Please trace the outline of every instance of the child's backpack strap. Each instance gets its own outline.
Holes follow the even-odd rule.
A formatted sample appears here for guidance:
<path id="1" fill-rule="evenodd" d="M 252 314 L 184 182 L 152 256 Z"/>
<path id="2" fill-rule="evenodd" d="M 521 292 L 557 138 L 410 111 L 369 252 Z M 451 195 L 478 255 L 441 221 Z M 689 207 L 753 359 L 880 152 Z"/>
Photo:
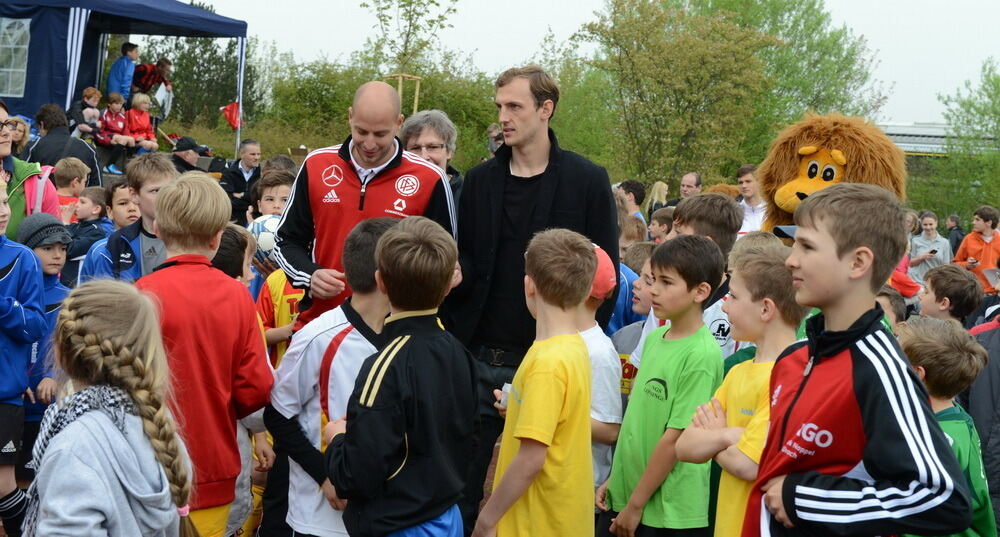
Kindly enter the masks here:
<path id="1" fill-rule="evenodd" d="M 35 200 L 34 208 L 31 214 L 42 212 L 43 202 L 45 191 L 45 182 L 49 180 L 49 177 L 54 170 L 54 166 L 42 166 L 42 173 L 37 175 L 38 181 L 36 185 Z"/>

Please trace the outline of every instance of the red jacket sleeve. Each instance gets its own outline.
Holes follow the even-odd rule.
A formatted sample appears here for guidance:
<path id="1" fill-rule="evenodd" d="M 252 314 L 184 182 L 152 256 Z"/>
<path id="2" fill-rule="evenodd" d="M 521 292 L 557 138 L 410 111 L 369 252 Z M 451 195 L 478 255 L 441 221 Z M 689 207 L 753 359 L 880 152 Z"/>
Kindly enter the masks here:
<path id="1" fill-rule="evenodd" d="M 261 320 L 264 330 L 276 328 L 275 323 L 275 309 L 272 297 L 269 283 L 266 280 L 265 283 L 261 288 L 256 301 L 256 310 Z"/>
<path id="2" fill-rule="evenodd" d="M 262 408 L 269 402 L 270 392 L 274 379 L 273 371 L 269 363 L 264 345 L 264 339 L 259 326 L 256 312 L 251 300 L 247 296 L 240 324 L 245 335 L 240 339 L 244 346 L 243 352 L 237 353 L 237 361 L 234 365 L 234 373 L 232 395 L 238 418 L 242 418 Z"/>

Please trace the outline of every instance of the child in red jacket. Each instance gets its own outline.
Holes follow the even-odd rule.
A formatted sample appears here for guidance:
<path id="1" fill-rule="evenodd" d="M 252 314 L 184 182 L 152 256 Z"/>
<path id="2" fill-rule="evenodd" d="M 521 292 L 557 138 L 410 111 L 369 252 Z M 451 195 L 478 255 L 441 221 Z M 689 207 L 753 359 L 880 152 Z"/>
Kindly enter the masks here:
<path id="1" fill-rule="evenodd" d="M 142 150 L 153 152 L 158 151 L 158 146 L 155 133 L 151 123 L 151 118 L 148 112 L 151 104 L 150 97 L 144 93 L 136 93 L 132 98 L 132 108 L 128 110 L 126 114 L 128 129 L 135 141 L 135 145 Z"/>
<path id="2" fill-rule="evenodd" d="M 115 164 L 128 148 L 134 147 L 136 142 L 129 129 L 127 117 L 123 109 L 125 101 L 121 94 L 113 92 L 108 95 L 108 106 L 100 117 L 100 128 L 94 137 L 95 142 L 99 145 L 112 148 L 112 154 L 104 171 L 108 173 L 122 174 Z"/>
<path id="3" fill-rule="evenodd" d="M 164 263 L 136 282 L 137 287 L 155 295 L 160 305 L 162 330 L 173 377 L 174 402 L 172 408 L 181 425 L 182 436 L 187 439 L 192 465 L 195 469 L 190 517 L 201 536 L 223 536 L 241 465 L 236 439 L 236 421 L 263 407 L 267 403 L 273 380 L 253 302 L 242 284 L 211 266 L 210 260 L 219 248 L 220 238 L 231 213 L 229 200 L 216 181 L 202 173 L 188 173 L 159 191 L 156 201 L 157 217 L 153 228 L 166 246 L 168 257 Z"/>

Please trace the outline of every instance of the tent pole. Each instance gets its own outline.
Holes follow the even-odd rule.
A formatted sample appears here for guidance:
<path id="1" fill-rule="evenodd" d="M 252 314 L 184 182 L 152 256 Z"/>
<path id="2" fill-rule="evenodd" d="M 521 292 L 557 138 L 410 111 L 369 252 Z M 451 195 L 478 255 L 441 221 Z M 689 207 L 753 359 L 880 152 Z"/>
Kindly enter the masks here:
<path id="1" fill-rule="evenodd" d="M 237 158 L 239 154 L 239 147 L 241 138 L 242 116 L 242 103 L 243 91 L 246 54 L 246 37 L 239 37 L 238 42 L 239 53 L 238 62 L 237 94 L 238 112 L 238 118 L 236 132 L 236 147 L 234 154 Z"/>

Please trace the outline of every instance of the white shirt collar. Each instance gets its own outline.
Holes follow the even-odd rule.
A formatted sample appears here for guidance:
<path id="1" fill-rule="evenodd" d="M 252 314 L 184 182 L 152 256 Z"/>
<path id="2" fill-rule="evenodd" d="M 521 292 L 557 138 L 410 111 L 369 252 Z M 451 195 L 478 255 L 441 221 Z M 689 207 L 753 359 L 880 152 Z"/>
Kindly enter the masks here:
<path id="1" fill-rule="evenodd" d="M 394 146 L 394 150 L 391 157 L 382 164 L 374 168 L 368 169 L 362 167 L 358 165 L 353 155 L 353 139 L 349 141 L 349 151 L 351 155 L 351 162 L 362 183 L 367 184 L 370 180 L 387 167 L 390 162 L 392 162 L 393 158 L 399 151 L 399 142 L 395 139 L 393 140 Z"/>

